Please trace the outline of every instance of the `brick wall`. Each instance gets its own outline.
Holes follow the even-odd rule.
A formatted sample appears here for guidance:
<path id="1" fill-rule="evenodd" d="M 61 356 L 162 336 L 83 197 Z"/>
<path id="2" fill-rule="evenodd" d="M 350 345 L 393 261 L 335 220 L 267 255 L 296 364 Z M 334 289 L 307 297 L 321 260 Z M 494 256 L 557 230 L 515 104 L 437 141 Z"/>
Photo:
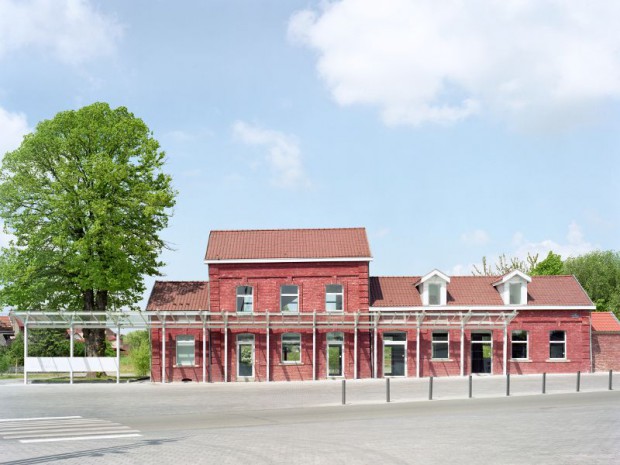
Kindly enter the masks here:
<path id="1" fill-rule="evenodd" d="M 594 367 L 594 371 L 607 371 L 609 370 L 620 371 L 620 333 L 612 333 L 592 332 L 592 347 Z"/>

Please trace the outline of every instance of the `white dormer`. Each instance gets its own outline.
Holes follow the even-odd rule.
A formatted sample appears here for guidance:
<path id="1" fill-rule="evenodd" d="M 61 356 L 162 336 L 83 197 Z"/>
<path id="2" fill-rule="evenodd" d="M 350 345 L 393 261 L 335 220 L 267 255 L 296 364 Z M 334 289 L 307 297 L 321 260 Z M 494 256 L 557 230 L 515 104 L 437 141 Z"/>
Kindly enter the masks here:
<path id="1" fill-rule="evenodd" d="M 497 289 L 500 294 L 505 305 L 527 305 L 527 284 L 532 281 L 531 277 L 518 270 L 513 270 L 513 271 L 505 275 L 498 281 L 493 284 Z"/>
<path id="2" fill-rule="evenodd" d="M 424 306 L 443 305 L 447 305 L 447 285 L 450 281 L 449 277 L 440 271 L 435 269 L 421 278 L 421 280 L 416 285 L 419 289 L 422 301 Z"/>

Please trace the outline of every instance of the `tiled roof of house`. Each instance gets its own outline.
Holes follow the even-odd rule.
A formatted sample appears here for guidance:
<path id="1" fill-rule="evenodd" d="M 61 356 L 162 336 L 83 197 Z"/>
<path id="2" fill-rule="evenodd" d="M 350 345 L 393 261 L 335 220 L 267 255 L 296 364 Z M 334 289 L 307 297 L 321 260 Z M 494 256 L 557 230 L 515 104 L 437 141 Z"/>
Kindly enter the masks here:
<path id="1" fill-rule="evenodd" d="M 364 228 L 334 228 L 332 229 L 296 229 L 211 231 L 206 252 L 205 261 L 227 260 L 266 259 L 307 259 L 354 258 L 367 259 L 371 257 L 370 248 Z"/>
<path id="2" fill-rule="evenodd" d="M 8 332 L 8 331 L 12 332 L 14 330 L 9 316 L 0 316 L 0 331 Z"/>
<path id="3" fill-rule="evenodd" d="M 528 305 L 543 306 L 593 306 L 592 302 L 573 276 L 533 276 L 527 288 L 528 294 Z M 498 280 L 496 276 L 450 276 L 451 280 L 447 287 L 447 305 L 464 306 L 470 305 L 483 306 L 502 306 L 503 302 L 497 289 L 492 284 Z M 416 285 L 420 280 L 419 276 L 410 277 L 370 277 L 370 287 L 371 307 L 413 307 L 422 305 L 420 294 Z"/>
<path id="4" fill-rule="evenodd" d="M 147 305 L 146 310 L 160 310 L 164 311 L 173 310 L 209 310 L 209 283 L 206 281 L 156 281 L 152 291 Z"/>
<path id="5" fill-rule="evenodd" d="M 620 333 L 620 322 L 612 312 L 592 312 L 591 317 L 592 330 L 596 332 L 616 332 Z"/>

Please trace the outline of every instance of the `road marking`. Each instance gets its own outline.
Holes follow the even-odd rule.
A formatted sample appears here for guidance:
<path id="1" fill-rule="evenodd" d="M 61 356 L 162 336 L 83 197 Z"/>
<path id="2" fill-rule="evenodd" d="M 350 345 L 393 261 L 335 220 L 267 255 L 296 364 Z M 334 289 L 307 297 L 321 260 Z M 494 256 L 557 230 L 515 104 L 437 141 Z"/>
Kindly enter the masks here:
<path id="1" fill-rule="evenodd" d="M 141 436 L 140 431 L 124 425 L 107 420 L 84 418 L 80 416 L 68 416 L 64 417 L 49 417 L 0 419 L 0 437 L 5 440 L 17 440 L 22 443 L 52 442 L 65 441 L 109 439 L 120 438 L 127 438 Z"/>
<path id="2" fill-rule="evenodd" d="M 71 441 L 81 440 L 106 439 L 126 438 L 135 437 L 139 437 L 142 435 L 134 433 L 135 434 L 127 434 L 107 435 L 93 436 L 71 437 L 53 438 L 33 439 L 21 440 L 18 442 L 25 443 L 35 443 L 48 442 Z"/>

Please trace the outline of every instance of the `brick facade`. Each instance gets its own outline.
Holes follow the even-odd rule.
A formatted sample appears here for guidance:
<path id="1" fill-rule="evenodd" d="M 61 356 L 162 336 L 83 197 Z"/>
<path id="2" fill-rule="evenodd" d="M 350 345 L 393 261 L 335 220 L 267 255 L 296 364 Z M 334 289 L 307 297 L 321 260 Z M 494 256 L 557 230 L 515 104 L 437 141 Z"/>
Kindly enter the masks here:
<path id="1" fill-rule="evenodd" d="M 592 353 L 593 357 L 594 371 L 607 371 L 609 370 L 620 371 L 620 332 L 613 333 L 593 332 L 592 335 Z"/>

